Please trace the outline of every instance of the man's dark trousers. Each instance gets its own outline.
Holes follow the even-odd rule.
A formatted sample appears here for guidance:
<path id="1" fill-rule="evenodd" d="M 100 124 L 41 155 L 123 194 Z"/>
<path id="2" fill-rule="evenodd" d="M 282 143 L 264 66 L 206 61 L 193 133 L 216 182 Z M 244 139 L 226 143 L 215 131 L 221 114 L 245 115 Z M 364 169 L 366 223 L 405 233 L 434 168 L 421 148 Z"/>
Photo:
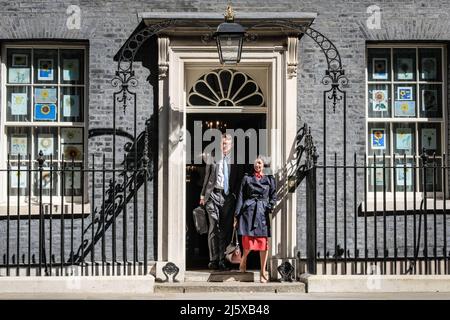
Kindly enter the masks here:
<path id="1" fill-rule="evenodd" d="M 233 213 L 235 202 L 235 196 L 231 192 L 226 195 L 222 189 L 215 188 L 211 193 L 209 198 L 205 205 L 205 209 L 208 215 L 209 223 L 208 242 L 209 246 L 210 260 L 212 262 L 225 262 L 225 255 L 224 253 L 227 246 L 231 240 L 233 219 Z"/>

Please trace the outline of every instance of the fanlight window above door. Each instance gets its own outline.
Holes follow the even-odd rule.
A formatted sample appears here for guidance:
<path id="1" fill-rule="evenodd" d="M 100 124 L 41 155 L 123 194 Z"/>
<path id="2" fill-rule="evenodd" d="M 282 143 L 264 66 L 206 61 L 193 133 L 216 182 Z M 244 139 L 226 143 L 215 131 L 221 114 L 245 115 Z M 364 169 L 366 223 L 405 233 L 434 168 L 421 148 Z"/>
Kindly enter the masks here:
<path id="1" fill-rule="evenodd" d="M 249 76 L 242 72 L 230 69 L 218 69 L 210 72 L 204 75 L 197 80 L 189 92 L 187 102 L 189 106 L 208 107 L 212 106 L 223 107 L 265 107 L 265 102 L 264 97 L 260 88 L 256 82 Z"/>

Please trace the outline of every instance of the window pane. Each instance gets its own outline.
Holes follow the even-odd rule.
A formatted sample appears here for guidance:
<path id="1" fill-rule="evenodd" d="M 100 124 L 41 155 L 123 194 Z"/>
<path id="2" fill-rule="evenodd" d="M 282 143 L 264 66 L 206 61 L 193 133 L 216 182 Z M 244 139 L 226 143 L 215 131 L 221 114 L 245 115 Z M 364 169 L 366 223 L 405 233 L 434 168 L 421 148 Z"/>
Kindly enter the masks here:
<path id="1" fill-rule="evenodd" d="M 374 166 L 374 159 L 369 159 L 369 171 L 368 169 L 369 175 L 369 191 L 374 191 L 383 192 L 385 187 L 386 192 L 390 192 L 390 159 L 386 158 L 384 163 L 382 157 L 381 159 L 377 157 L 376 159 L 376 163 Z M 383 171 L 384 173 L 384 180 L 383 177 Z"/>
<path id="2" fill-rule="evenodd" d="M 414 174 L 413 165 L 414 167 L 413 159 L 406 159 L 406 163 L 404 158 L 400 159 L 396 159 L 395 168 L 395 177 L 394 184 L 395 182 L 396 191 L 399 192 L 405 191 L 410 192 L 414 191 Z M 418 189 L 416 185 L 416 190 Z M 417 175 L 417 170 L 416 173 Z"/>
<path id="3" fill-rule="evenodd" d="M 35 148 L 35 155 L 38 155 L 40 151 L 42 151 L 47 162 L 52 154 L 54 160 L 58 160 L 58 135 L 57 128 L 39 127 L 35 129 L 34 139 L 35 138 L 34 144 Z"/>
<path id="4" fill-rule="evenodd" d="M 441 81 L 442 79 L 441 72 L 442 68 L 441 57 L 441 48 L 419 48 L 419 72 L 420 80 L 427 81 Z"/>
<path id="5" fill-rule="evenodd" d="M 67 144 L 62 145 L 63 150 L 63 154 L 64 160 L 68 162 L 72 161 L 72 159 L 75 161 L 79 161 L 83 160 L 83 145 Z"/>
<path id="6" fill-rule="evenodd" d="M 393 125 L 394 131 L 394 153 L 400 155 L 413 155 L 415 151 L 415 124 L 401 123 L 396 123 Z"/>
<path id="7" fill-rule="evenodd" d="M 31 119 L 30 105 L 31 101 L 31 92 L 30 87 L 26 86 L 7 86 L 7 121 L 30 121 Z"/>
<path id="8" fill-rule="evenodd" d="M 433 155 L 434 153 L 437 155 L 441 155 L 441 123 L 424 123 L 419 125 L 419 150 L 421 154 L 424 148 L 428 155 Z"/>
<path id="9" fill-rule="evenodd" d="M 390 48 L 384 49 L 372 48 L 368 50 L 368 69 L 369 81 L 388 81 L 391 79 L 390 74 L 391 67 L 390 56 Z"/>
<path id="10" fill-rule="evenodd" d="M 54 49 L 49 50 L 47 49 L 34 49 L 34 83 L 49 83 L 54 84 L 58 82 L 57 66 L 58 64 L 58 50 Z"/>
<path id="11" fill-rule="evenodd" d="M 38 87 L 34 89 L 34 121 L 57 121 L 57 87 Z"/>
<path id="12" fill-rule="evenodd" d="M 49 162 L 44 162 L 42 173 L 42 180 L 41 175 L 40 171 L 34 171 L 34 180 L 33 190 L 34 196 L 38 196 L 42 193 L 42 196 L 50 196 L 50 190 L 53 190 L 51 195 L 55 196 L 57 195 L 58 185 L 58 168 L 57 162 L 53 162 L 53 165 Z M 34 167 L 35 170 L 39 170 L 39 166 L 35 162 Z M 41 186 L 41 181 L 43 182 Z M 52 170 L 49 169 L 52 168 Z"/>
<path id="13" fill-rule="evenodd" d="M 416 100 L 415 85 L 410 85 L 407 84 L 403 85 L 395 85 L 394 88 L 395 99 L 394 108 L 394 117 L 400 117 L 407 118 L 416 117 Z"/>
<path id="14" fill-rule="evenodd" d="M 390 132 L 389 123 L 369 123 L 368 130 L 369 128 L 368 134 L 368 138 L 369 146 L 368 148 L 370 156 L 374 155 L 383 155 L 383 153 L 390 156 Z"/>
<path id="15" fill-rule="evenodd" d="M 77 161 L 83 161 L 83 128 L 61 128 L 61 144 L 63 149 L 63 153 L 64 161 L 71 162 L 72 160 Z"/>
<path id="16" fill-rule="evenodd" d="M 442 191 L 442 167 L 441 163 L 442 163 L 441 159 L 435 159 L 435 160 L 431 158 L 427 160 L 427 164 L 425 169 L 420 170 L 419 178 L 420 182 L 420 186 L 419 190 L 423 192 L 423 187 L 425 184 L 427 192 L 431 192 L 435 191 L 437 192 Z M 425 177 L 426 181 L 423 180 L 425 171 Z M 421 165 L 422 167 L 422 162 L 420 159 Z M 433 187 L 433 181 L 434 183 L 434 190 Z M 429 209 L 431 208 L 426 208 Z"/>
<path id="17" fill-rule="evenodd" d="M 69 49 L 71 50 L 60 50 L 60 54 L 61 56 L 60 61 L 61 79 L 61 83 L 74 84 L 84 84 L 84 50 Z"/>
<path id="18" fill-rule="evenodd" d="M 68 128 L 61 128 L 61 143 L 64 144 L 78 144 L 83 142 L 83 129 L 81 128 L 70 127 Z"/>
<path id="19" fill-rule="evenodd" d="M 24 196 L 28 195 L 29 180 L 28 171 L 28 162 L 21 162 L 19 167 L 19 162 L 10 162 L 9 184 L 9 191 L 11 196 L 18 196 L 16 195 Z"/>
<path id="20" fill-rule="evenodd" d="M 368 100 L 369 98 L 368 106 L 369 108 L 368 113 L 369 117 L 384 118 L 391 117 L 391 86 L 383 84 L 377 84 L 375 85 L 369 85 L 369 89 Z"/>
<path id="21" fill-rule="evenodd" d="M 442 85 L 438 84 L 421 84 L 420 87 L 420 96 L 419 94 L 420 102 L 420 117 L 431 118 L 442 118 Z"/>
<path id="22" fill-rule="evenodd" d="M 8 68 L 7 82 L 11 84 L 27 84 L 31 83 L 31 49 L 7 49 L 7 70 Z"/>
<path id="23" fill-rule="evenodd" d="M 76 164 L 72 165 L 71 163 L 64 163 L 64 196 L 81 196 L 81 188 L 82 184 L 81 171 L 81 164 Z"/>
<path id="24" fill-rule="evenodd" d="M 416 49 L 405 49 L 394 49 L 394 77 L 396 81 L 416 81 Z"/>
<path id="25" fill-rule="evenodd" d="M 61 108 L 60 112 L 61 116 L 61 121 L 74 122 L 83 122 L 84 99 L 83 92 L 83 88 L 77 87 L 62 87 L 61 90 L 60 104 Z"/>
<path id="26" fill-rule="evenodd" d="M 28 159 L 28 155 L 31 151 L 30 128 L 17 127 L 7 128 L 8 142 L 8 152 L 12 159 L 17 159 L 20 153 L 21 159 Z"/>

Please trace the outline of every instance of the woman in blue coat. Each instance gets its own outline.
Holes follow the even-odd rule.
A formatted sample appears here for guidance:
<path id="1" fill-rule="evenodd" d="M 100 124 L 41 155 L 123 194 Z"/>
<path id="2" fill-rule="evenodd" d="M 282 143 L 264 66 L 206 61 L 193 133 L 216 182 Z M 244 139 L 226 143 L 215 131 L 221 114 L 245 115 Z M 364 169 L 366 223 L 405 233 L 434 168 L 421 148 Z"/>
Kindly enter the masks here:
<path id="1" fill-rule="evenodd" d="M 263 170 L 264 166 L 264 159 L 260 156 L 254 161 L 254 171 L 253 175 L 247 175 L 243 178 L 237 200 L 235 213 L 234 228 L 238 227 L 238 234 L 242 236 L 243 255 L 240 266 L 240 271 L 245 273 L 248 254 L 253 250 L 260 251 L 260 260 L 261 266 L 260 281 L 264 283 L 269 281 L 269 277 L 266 268 L 268 253 L 268 239 L 271 235 L 269 214 L 271 213 L 276 203 L 276 184 L 273 176 L 264 174 Z"/>

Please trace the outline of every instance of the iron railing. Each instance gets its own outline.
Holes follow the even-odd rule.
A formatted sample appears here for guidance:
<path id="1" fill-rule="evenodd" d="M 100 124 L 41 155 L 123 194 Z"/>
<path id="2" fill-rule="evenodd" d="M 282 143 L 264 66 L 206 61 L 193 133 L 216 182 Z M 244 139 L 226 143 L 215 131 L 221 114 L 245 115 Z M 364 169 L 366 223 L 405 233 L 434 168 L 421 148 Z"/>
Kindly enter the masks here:
<path id="1" fill-rule="evenodd" d="M 322 165 L 317 163 L 317 156 L 309 168 L 301 173 L 306 179 L 306 183 L 305 256 L 300 255 L 300 260 L 305 263 L 307 272 L 314 274 L 449 274 L 449 260 L 447 226 L 449 222 L 447 209 L 450 205 L 448 201 L 448 167 L 445 153 L 440 158 L 424 151 L 420 156 L 394 156 L 388 161 L 385 156 L 372 155 L 368 164 L 366 155 L 359 157 L 354 153 L 352 165 L 339 165 L 336 153 L 331 165 Z"/>
<path id="2" fill-rule="evenodd" d="M 75 272 L 79 275 L 148 274 L 149 249 L 156 246 L 149 244 L 150 226 L 149 183 L 153 179 L 151 143 L 148 133 L 151 121 L 148 121 L 145 131 L 138 135 L 135 141 L 126 146 L 122 162 L 113 166 L 106 158 L 105 154 L 99 159 L 92 155 L 88 165 L 81 161 L 67 160 L 55 161 L 52 156 L 45 156 L 41 151 L 37 160 L 32 160 L 30 155 L 24 157 L 20 155 L 8 156 L 6 169 L 0 169 L 0 181 L 4 181 L 6 190 L 0 211 L 0 275 L 67 275 Z"/>

